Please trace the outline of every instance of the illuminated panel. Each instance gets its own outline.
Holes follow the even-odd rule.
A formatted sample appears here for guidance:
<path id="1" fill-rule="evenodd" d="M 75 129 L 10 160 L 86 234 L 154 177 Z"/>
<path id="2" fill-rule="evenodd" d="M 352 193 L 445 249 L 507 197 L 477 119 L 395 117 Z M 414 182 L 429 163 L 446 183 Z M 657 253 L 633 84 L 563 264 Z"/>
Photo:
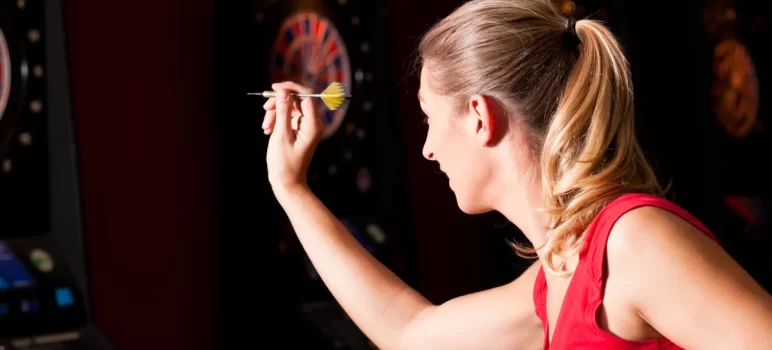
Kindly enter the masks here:
<path id="1" fill-rule="evenodd" d="M 35 282 L 30 274 L 9 248 L 4 242 L 0 242 L 0 278 L 3 278 L 0 282 L 0 287 L 13 288 L 22 288 L 34 286 Z"/>

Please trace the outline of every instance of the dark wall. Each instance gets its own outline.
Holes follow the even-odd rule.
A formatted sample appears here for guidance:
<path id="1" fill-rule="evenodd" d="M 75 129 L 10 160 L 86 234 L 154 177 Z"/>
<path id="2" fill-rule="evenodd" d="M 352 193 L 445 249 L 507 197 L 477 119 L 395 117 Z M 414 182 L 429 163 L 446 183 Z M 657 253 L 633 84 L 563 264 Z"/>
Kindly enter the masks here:
<path id="1" fill-rule="evenodd" d="M 83 203 L 95 318 L 98 325 L 119 349 L 219 349 L 219 255 L 215 182 L 216 172 L 213 125 L 214 106 L 213 33 L 213 5 L 211 1 L 164 1 L 148 3 L 139 1 L 72 1 L 65 2 L 76 129 L 80 156 Z"/>

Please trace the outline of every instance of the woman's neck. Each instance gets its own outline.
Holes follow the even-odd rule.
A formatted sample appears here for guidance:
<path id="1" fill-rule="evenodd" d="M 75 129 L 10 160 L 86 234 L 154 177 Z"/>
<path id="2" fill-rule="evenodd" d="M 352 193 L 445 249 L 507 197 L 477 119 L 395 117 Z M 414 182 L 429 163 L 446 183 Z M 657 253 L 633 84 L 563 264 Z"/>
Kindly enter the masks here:
<path id="1" fill-rule="evenodd" d="M 519 228 L 534 247 L 539 247 L 545 243 L 549 216 L 540 210 L 545 207 L 542 199 L 541 184 L 539 178 L 535 176 L 528 176 L 520 179 L 525 181 L 511 181 L 507 189 L 500 193 L 505 193 L 496 209 L 498 211 Z"/>

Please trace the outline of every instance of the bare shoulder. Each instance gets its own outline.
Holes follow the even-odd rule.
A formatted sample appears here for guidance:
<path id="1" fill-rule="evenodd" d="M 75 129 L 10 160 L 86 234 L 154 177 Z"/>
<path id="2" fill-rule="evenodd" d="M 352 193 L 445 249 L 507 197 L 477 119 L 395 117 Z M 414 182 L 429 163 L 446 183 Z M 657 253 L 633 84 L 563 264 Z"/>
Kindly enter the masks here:
<path id="1" fill-rule="evenodd" d="M 644 206 L 632 210 L 621 216 L 613 227 L 607 242 L 606 255 L 608 268 L 629 277 L 625 282 L 638 283 L 669 282 L 665 280 L 644 282 L 640 280 L 646 276 L 674 277 L 685 276 L 696 273 L 707 273 L 714 265 L 734 263 L 732 258 L 726 253 L 722 247 L 705 233 L 680 216 L 665 209 L 652 206 Z"/>
<path id="2" fill-rule="evenodd" d="M 662 208 L 651 206 L 644 206 L 632 210 L 621 216 L 613 227 L 607 243 L 607 255 L 610 262 L 621 262 L 641 257 L 657 258 L 663 255 L 677 253 L 683 250 L 697 251 L 703 254 L 717 253 L 722 248 L 706 234 L 680 216 Z"/>
<path id="3" fill-rule="evenodd" d="M 725 259 L 722 248 L 703 232 L 680 216 L 667 210 L 652 206 L 644 206 L 629 211 L 621 216 L 614 225 L 608 238 L 606 250 L 606 262 L 609 275 L 627 285 L 645 286 L 657 282 L 669 282 L 664 280 L 652 281 L 642 281 L 648 276 L 681 276 L 696 268 L 704 268 L 706 263 L 720 256 Z M 638 291 L 634 287 L 631 292 Z M 632 297 L 631 293 L 626 294 Z"/>
<path id="4" fill-rule="evenodd" d="M 614 275 L 618 282 L 625 286 L 624 303 L 634 310 L 651 327 L 683 348 L 760 348 L 759 345 L 772 346 L 772 298 L 722 247 L 698 228 L 676 214 L 664 209 L 646 206 L 629 211 L 616 222 L 607 241 L 606 260 L 609 276 Z M 723 337 L 719 334 L 733 334 L 731 338 Z"/>

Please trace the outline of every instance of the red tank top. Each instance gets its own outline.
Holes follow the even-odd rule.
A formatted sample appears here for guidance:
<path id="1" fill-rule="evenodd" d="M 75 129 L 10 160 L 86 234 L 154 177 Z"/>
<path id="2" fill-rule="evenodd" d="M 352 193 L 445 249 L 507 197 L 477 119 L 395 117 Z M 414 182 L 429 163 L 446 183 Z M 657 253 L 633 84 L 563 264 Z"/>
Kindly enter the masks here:
<path id="1" fill-rule="evenodd" d="M 717 238 L 703 224 L 684 209 L 662 198 L 643 194 L 626 194 L 608 204 L 597 216 L 588 228 L 585 244 L 579 255 L 579 261 L 563 301 L 551 345 L 549 339 L 549 327 L 546 304 L 547 296 L 547 287 L 544 270 L 540 269 L 537 275 L 534 288 L 534 299 L 536 314 L 542 321 L 544 332 L 543 348 L 562 349 L 614 349 L 625 350 L 682 349 L 664 337 L 645 341 L 632 341 L 623 339 L 601 329 L 596 322 L 597 311 L 602 303 L 602 295 L 606 278 L 603 267 L 607 239 L 615 222 L 624 214 L 633 209 L 643 206 L 654 206 L 666 210 L 679 216 L 718 242 Z"/>

